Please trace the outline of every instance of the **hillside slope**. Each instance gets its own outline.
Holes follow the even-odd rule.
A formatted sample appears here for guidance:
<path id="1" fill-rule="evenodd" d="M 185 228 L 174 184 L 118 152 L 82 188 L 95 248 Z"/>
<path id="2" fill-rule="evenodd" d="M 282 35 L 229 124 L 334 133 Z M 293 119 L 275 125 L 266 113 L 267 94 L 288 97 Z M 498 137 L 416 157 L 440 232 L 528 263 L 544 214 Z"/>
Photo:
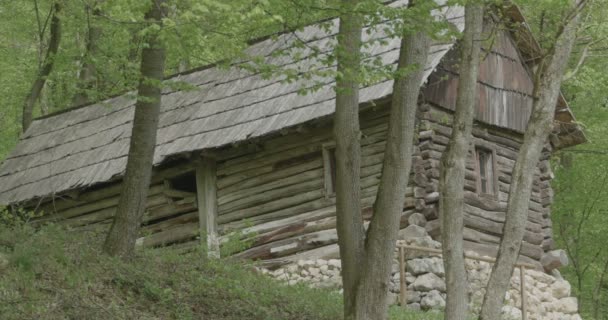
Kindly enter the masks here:
<path id="1" fill-rule="evenodd" d="M 86 233 L 65 230 L 57 226 L 47 226 L 36 232 L 29 226 L 4 227 L 0 229 L 0 313 L 3 319 L 207 319 L 215 320 L 272 319 L 298 320 L 311 319 L 341 319 L 341 297 L 337 293 L 300 286 L 286 286 L 256 272 L 254 266 L 225 260 L 211 261 L 205 259 L 202 252 L 181 253 L 177 250 L 161 249 L 143 251 L 129 264 L 99 253 L 101 236 L 92 232 Z M 436 314 L 409 314 L 394 308 L 390 319 L 435 319 Z"/>

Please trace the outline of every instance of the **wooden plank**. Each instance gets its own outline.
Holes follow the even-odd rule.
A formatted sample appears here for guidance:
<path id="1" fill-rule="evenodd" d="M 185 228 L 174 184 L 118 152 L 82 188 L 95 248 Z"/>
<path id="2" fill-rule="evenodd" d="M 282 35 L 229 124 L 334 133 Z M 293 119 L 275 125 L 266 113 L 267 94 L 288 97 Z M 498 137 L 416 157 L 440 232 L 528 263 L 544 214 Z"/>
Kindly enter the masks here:
<path id="1" fill-rule="evenodd" d="M 217 204 L 216 163 L 215 159 L 204 157 L 199 165 L 196 169 L 196 179 L 198 203 L 199 225 L 201 240 L 206 242 L 209 257 L 215 258 L 219 258 L 219 241 L 217 231 L 217 219 L 218 213 Z"/>

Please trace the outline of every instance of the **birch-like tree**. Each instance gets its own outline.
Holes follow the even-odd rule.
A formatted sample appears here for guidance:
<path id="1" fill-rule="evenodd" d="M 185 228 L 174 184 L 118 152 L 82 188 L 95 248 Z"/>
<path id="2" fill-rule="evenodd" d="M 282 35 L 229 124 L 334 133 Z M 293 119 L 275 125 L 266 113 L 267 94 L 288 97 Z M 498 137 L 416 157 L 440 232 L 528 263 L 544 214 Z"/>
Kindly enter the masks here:
<path id="1" fill-rule="evenodd" d="M 459 80 L 456 105 L 451 138 L 441 160 L 441 171 L 439 183 L 440 196 L 439 205 L 439 214 L 441 221 L 443 260 L 445 268 L 447 296 L 445 314 L 445 320 L 463 320 L 467 318 L 467 286 L 464 256 L 463 238 L 464 222 L 464 187 L 467 156 L 470 149 L 475 106 L 477 99 L 477 81 L 481 47 L 481 35 L 483 27 L 483 3 L 479 1 L 470 1 L 465 8 L 465 26 L 463 38 L 460 42 L 460 49 Z"/>
<path id="2" fill-rule="evenodd" d="M 376 200 L 373 209 L 374 213 L 366 233 L 361 215 L 360 192 L 360 157 L 359 98 L 358 93 L 360 81 L 358 72 L 361 60 L 361 42 L 362 18 L 357 11 L 358 0 L 343 2 L 338 41 L 338 74 L 334 134 L 336 142 L 337 177 L 336 195 L 337 225 L 342 267 L 345 319 L 386 319 L 388 307 L 387 296 L 395 246 L 412 159 L 416 110 L 421 82 L 431 40 L 425 31 L 410 31 L 403 34 L 391 106 L 388 134 L 381 179 Z"/>
<path id="3" fill-rule="evenodd" d="M 142 218 L 144 212 L 151 176 L 161 102 L 161 83 L 164 77 L 165 49 L 159 35 L 162 25 L 161 19 L 166 16 L 166 6 L 164 0 L 152 0 L 150 8 L 146 14 L 145 19 L 151 26 L 146 34 L 146 46 L 142 49 L 141 60 L 141 75 L 137 92 L 138 96 L 136 104 L 126 171 L 122 186 L 121 196 L 111 228 L 104 245 L 104 251 L 111 255 L 127 259 L 133 256 Z"/>
<path id="4" fill-rule="evenodd" d="M 535 170 L 543 149 L 553 128 L 553 121 L 563 76 L 575 41 L 580 12 L 586 4 L 586 0 L 570 0 L 571 5 L 564 17 L 564 22 L 558 31 L 558 35 L 553 45 L 547 52 L 537 67 L 534 78 L 534 99 L 532 111 L 524 136 L 523 143 L 519 150 L 512 176 L 507 205 L 505 224 L 496 262 L 493 267 L 487 287 L 479 319 L 486 320 L 499 319 L 505 295 L 509 285 L 511 276 L 520 251 L 528 215 L 528 209 Z"/>
<path id="5" fill-rule="evenodd" d="M 22 109 L 22 132 L 25 132 L 29 127 L 33 120 L 34 108 L 39 98 L 48 78 L 52 71 L 55 64 L 55 60 L 61 40 L 62 33 L 61 22 L 61 16 L 63 5 L 61 0 L 58 0 L 53 3 L 52 8 L 51 19 L 49 30 L 50 36 L 49 34 L 48 48 L 39 68 L 38 73 L 24 102 Z M 44 36 L 44 29 L 39 29 L 39 36 L 41 44 Z M 37 6 L 35 10 L 39 10 Z"/>

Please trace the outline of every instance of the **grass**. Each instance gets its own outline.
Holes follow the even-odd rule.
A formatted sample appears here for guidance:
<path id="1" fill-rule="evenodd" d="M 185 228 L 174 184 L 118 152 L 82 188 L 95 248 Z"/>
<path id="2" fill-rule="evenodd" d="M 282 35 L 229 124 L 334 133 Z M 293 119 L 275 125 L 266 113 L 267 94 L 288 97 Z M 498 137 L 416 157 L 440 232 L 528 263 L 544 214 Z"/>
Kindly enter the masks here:
<path id="1" fill-rule="evenodd" d="M 223 260 L 215 261 L 207 260 L 202 252 L 180 253 L 175 250 L 163 249 L 141 251 L 134 260 L 128 263 L 103 255 L 99 251 L 101 237 L 97 234 L 69 231 L 56 226 L 48 226 L 36 231 L 26 226 L 11 227 L 0 227 L 0 251 L 9 261 L 8 267 L 0 271 L 0 313 L 3 319 L 206 319 L 214 320 L 249 319 L 289 320 L 312 319 L 340 319 L 342 315 L 341 296 L 334 292 L 302 286 L 288 286 L 255 272 L 251 265 Z M 398 308 L 391 308 L 391 320 L 439 319 L 437 314 L 408 312 Z"/>

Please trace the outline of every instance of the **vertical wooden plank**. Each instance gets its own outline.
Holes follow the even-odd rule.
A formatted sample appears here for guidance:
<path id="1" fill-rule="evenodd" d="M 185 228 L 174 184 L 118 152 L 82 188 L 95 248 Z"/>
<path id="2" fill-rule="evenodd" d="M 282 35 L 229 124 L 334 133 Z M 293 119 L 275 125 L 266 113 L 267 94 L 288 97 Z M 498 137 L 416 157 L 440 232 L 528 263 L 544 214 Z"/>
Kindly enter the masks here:
<path id="1" fill-rule="evenodd" d="M 527 320 L 527 306 L 525 288 L 525 269 L 524 265 L 519 267 L 520 271 L 520 284 L 521 302 L 522 320 Z"/>
<path id="2" fill-rule="evenodd" d="M 407 286 L 405 277 L 405 258 L 404 249 L 403 247 L 399 247 L 399 254 L 400 276 L 400 305 L 404 308 L 407 304 Z"/>
<path id="3" fill-rule="evenodd" d="M 216 182 L 217 176 L 216 160 L 205 156 L 197 167 L 196 172 L 197 195 L 199 219 L 199 226 L 201 241 L 207 244 L 208 256 L 212 258 L 219 258 L 220 254 L 219 247 L 219 241 L 217 231 L 217 218 L 218 214 L 217 207 L 217 186 Z"/>

